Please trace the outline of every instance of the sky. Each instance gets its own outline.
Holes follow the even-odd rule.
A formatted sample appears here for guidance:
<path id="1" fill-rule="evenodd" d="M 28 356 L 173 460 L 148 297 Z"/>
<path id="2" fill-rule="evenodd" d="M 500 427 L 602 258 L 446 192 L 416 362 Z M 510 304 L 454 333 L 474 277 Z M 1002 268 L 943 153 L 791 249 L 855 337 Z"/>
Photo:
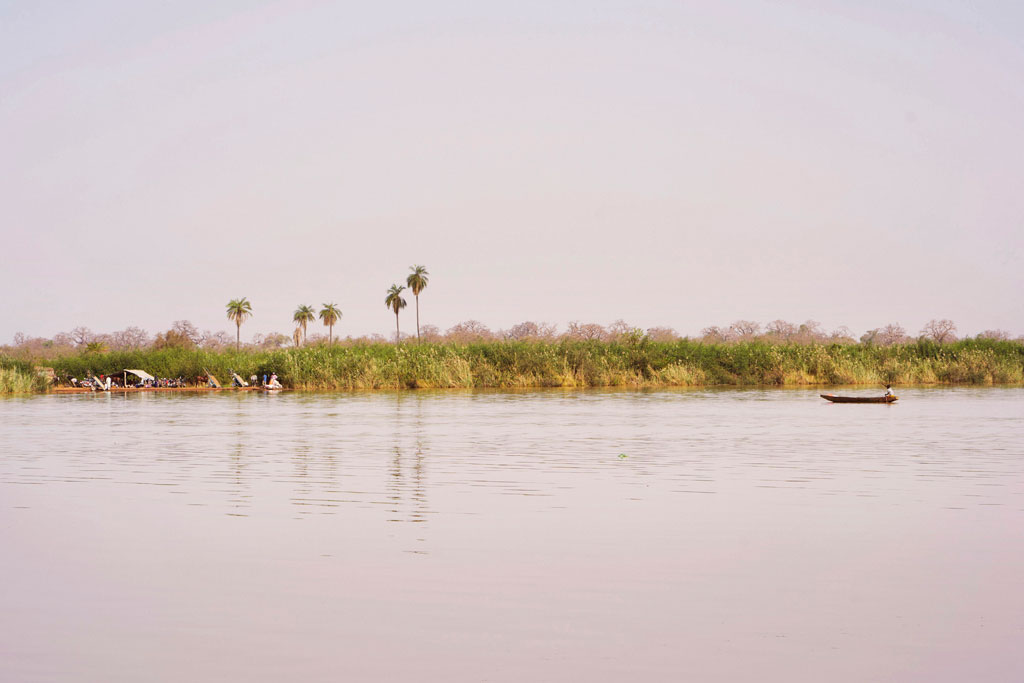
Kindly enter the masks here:
<path id="1" fill-rule="evenodd" d="M 432 2 L 0 2 L 0 344 L 19 333 L 48 337 L 81 325 L 102 333 L 137 325 L 155 333 L 184 318 L 204 329 L 235 331 L 224 310 L 229 299 L 246 296 L 254 309 L 241 334 L 293 331 L 292 313 L 299 304 L 336 303 L 344 313 L 334 335 L 388 334 L 395 326 L 384 293 L 416 264 L 426 265 L 431 281 L 420 297 L 421 321 L 443 329 L 472 318 L 498 330 L 526 320 L 551 323 L 624 321 L 642 328 L 662 326 L 690 335 L 737 320 L 817 320 L 830 330 L 844 324 L 856 333 L 895 322 L 915 333 L 931 318 L 952 318 L 963 335 L 997 328 L 1024 335 L 1024 5 L 1014 2 L 883 1 L 705 2 L 604 1 Z M 415 330 L 412 296 L 400 325 Z"/>

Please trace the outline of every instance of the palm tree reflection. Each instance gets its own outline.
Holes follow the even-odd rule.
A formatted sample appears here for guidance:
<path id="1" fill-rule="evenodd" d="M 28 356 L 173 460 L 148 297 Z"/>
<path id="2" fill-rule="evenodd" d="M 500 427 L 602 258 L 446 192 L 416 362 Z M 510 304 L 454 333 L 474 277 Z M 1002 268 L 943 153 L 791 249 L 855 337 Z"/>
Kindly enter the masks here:
<path id="1" fill-rule="evenodd" d="M 422 397 L 411 398 L 415 403 L 415 417 L 411 422 L 413 434 L 407 434 L 410 423 L 408 417 L 409 407 L 404 397 L 398 396 L 395 401 L 396 407 L 394 430 L 395 440 L 389 465 L 388 492 L 391 515 L 388 522 L 417 524 L 417 544 L 425 543 L 426 524 L 429 520 L 429 508 L 427 492 L 427 451 L 422 412 Z M 406 552 L 422 553 L 427 552 L 421 547 L 417 547 Z M 410 435 L 415 441 L 407 446 Z"/>

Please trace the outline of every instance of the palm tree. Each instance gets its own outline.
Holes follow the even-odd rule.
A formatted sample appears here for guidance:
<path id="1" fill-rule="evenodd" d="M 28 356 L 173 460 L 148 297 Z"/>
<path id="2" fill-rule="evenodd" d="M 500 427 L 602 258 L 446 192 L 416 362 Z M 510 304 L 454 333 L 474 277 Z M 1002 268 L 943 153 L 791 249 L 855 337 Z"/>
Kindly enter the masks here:
<path id="1" fill-rule="evenodd" d="M 102 341 L 97 340 L 88 342 L 85 347 L 85 353 L 105 353 L 108 349 L 106 344 Z"/>
<path id="2" fill-rule="evenodd" d="M 400 342 L 399 319 L 398 317 L 400 309 L 406 307 L 406 301 L 401 296 L 401 292 L 406 288 L 393 283 L 387 294 L 385 301 L 386 307 L 394 311 L 396 318 L 396 343 Z"/>
<path id="3" fill-rule="evenodd" d="M 311 306 L 305 305 L 300 305 L 293 314 L 293 321 L 295 322 L 301 327 L 303 335 L 303 343 L 306 339 L 306 330 L 308 322 L 312 322 L 316 319 L 315 311 Z"/>
<path id="4" fill-rule="evenodd" d="M 236 352 L 240 347 L 240 326 L 246 319 L 252 315 L 252 308 L 246 297 L 241 298 L 231 300 L 227 305 L 227 315 L 228 319 L 234 321 L 236 325 Z"/>
<path id="5" fill-rule="evenodd" d="M 417 339 L 418 343 L 420 339 L 419 309 L 418 304 L 418 298 L 421 291 L 426 288 L 429 281 L 427 277 L 429 274 L 425 267 L 421 265 L 415 265 L 410 267 L 411 273 L 407 278 L 407 284 L 413 293 L 416 299 L 416 313 Z"/>
<path id="6" fill-rule="evenodd" d="M 329 326 L 329 343 L 333 343 L 333 326 L 342 317 L 342 313 L 334 303 L 328 304 L 325 303 L 322 310 L 320 311 L 319 316 L 325 326 Z"/>

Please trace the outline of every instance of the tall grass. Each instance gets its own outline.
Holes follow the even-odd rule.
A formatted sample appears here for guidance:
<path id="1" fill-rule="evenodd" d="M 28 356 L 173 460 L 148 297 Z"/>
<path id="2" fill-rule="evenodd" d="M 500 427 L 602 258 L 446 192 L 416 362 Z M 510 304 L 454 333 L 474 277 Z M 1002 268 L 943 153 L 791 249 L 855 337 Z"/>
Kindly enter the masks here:
<path id="1" fill-rule="evenodd" d="M 0 356 L 0 394 L 10 394 L 27 393 L 45 390 L 46 382 L 36 374 L 30 363 Z"/>
<path id="2" fill-rule="evenodd" d="M 973 339 L 941 346 L 927 341 L 891 346 L 823 344 L 814 345 L 774 344 L 759 341 L 733 344 L 708 344 L 687 340 L 660 342 L 641 339 L 626 342 L 578 341 L 540 342 L 516 341 L 432 344 L 329 346 L 267 351 L 250 350 L 215 352 L 200 350 L 172 349 L 82 354 L 45 360 L 61 377 L 116 374 L 126 368 L 143 369 L 159 377 L 183 377 L 191 381 L 208 370 L 225 383 L 230 381 L 229 369 L 247 378 L 276 372 L 284 385 L 298 389 L 392 389 L 407 388 L 538 387 L 756 385 L 987 383 L 1024 383 L 1024 343 Z M 32 376 L 30 365 L 17 371 Z"/>

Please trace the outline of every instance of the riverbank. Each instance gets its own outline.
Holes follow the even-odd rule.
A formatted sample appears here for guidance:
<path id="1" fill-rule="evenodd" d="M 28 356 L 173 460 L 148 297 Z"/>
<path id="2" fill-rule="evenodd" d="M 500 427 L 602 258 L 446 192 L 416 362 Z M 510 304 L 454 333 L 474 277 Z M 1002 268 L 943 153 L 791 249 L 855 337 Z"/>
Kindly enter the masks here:
<path id="1" fill-rule="evenodd" d="M 468 344 L 391 344 L 316 346 L 295 349 L 212 352 L 202 350 L 170 349 L 84 354 L 56 358 L 0 359 L 0 393 L 24 393 L 47 390 L 46 381 L 37 376 L 34 367 L 52 367 L 58 377 L 84 377 L 96 374 L 117 374 L 126 368 L 140 368 L 158 377 L 181 377 L 190 382 L 209 371 L 225 382 L 232 370 L 245 377 L 276 373 L 287 388 L 306 390 L 348 390 L 426 388 L 457 388 L 729 386 L 928 384 L 1004 384 L 1024 382 L 1024 343 L 973 339 L 942 345 L 927 341 L 885 347 L 860 344 L 773 344 L 762 342 L 705 345 L 695 341 L 655 342 L 643 339 L 630 342 L 564 341 L 555 343 L 506 341 Z"/>

